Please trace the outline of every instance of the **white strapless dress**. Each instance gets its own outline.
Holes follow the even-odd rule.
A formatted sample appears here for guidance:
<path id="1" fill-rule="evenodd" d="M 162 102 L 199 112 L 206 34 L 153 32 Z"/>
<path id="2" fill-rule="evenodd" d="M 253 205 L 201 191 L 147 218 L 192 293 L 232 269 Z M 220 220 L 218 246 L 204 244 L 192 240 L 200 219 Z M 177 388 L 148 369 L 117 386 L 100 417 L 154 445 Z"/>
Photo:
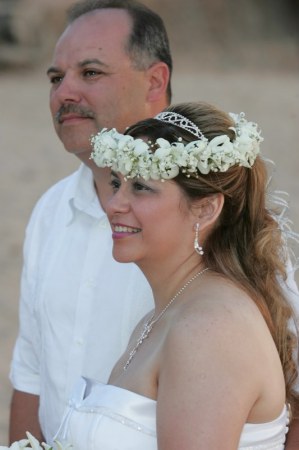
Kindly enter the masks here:
<path id="1" fill-rule="evenodd" d="M 84 378 L 80 378 L 75 388 L 59 430 L 55 438 L 62 442 L 67 442 L 73 444 L 73 450 L 157 450 L 156 429 L 156 401 L 122 388 L 93 381 Z M 279 417 L 271 422 L 260 424 L 245 424 L 239 445 L 239 450 L 283 450 L 286 435 L 288 428 L 288 414 L 286 406 Z"/>

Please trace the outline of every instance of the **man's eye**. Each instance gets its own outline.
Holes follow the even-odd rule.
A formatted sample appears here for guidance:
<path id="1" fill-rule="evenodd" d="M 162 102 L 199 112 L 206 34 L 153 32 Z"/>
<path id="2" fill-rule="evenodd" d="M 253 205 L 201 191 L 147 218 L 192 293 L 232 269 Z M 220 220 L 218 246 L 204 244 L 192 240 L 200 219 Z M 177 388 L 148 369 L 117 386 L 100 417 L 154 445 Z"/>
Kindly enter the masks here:
<path id="1" fill-rule="evenodd" d="M 50 83 L 53 84 L 58 84 L 63 78 L 63 76 L 61 75 L 58 75 L 50 77 Z"/>
<path id="2" fill-rule="evenodd" d="M 85 70 L 83 74 L 85 76 L 83 77 L 89 78 L 103 74 L 103 72 L 97 70 L 87 69 L 89 70 Z"/>

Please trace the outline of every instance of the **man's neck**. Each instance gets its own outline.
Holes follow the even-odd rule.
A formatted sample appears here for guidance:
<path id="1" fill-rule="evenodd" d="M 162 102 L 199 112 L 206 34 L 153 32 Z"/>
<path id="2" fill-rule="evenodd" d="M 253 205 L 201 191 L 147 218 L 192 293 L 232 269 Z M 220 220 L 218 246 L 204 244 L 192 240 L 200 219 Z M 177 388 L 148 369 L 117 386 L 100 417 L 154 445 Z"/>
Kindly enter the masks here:
<path id="1" fill-rule="evenodd" d="M 93 174 L 95 187 L 99 201 L 104 211 L 106 210 L 106 206 L 107 202 L 108 201 L 112 194 L 110 182 L 111 180 L 111 173 L 109 168 L 102 168 L 94 167 Z"/>

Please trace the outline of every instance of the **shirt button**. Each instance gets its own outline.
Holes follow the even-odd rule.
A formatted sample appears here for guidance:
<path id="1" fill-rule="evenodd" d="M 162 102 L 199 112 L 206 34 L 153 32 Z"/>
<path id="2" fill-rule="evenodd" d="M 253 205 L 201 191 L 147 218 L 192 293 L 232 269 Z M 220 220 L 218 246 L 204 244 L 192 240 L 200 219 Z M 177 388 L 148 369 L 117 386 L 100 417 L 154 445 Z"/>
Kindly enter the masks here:
<path id="1" fill-rule="evenodd" d="M 78 346 L 82 346 L 84 342 L 83 341 L 82 339 L 76 339 L 76 341 L 75 341 Z"/>

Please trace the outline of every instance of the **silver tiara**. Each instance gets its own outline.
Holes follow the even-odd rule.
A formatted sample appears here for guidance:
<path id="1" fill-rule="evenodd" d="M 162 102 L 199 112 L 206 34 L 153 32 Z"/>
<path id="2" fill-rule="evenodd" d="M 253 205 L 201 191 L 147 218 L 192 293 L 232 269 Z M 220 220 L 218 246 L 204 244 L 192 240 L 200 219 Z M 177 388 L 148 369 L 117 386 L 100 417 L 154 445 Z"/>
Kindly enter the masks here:
<path id="1" fill-rule="evenodd" d="M 200 130 L 192 121 L 182 115 L 175 112 L 162 112 L 155 116 L 155 120 L 156 119 L 160 121 L 172 124 L 186 130 L 194 135 L 199 139 L 203 139 L 204 137 L 203 133 Z"/>

